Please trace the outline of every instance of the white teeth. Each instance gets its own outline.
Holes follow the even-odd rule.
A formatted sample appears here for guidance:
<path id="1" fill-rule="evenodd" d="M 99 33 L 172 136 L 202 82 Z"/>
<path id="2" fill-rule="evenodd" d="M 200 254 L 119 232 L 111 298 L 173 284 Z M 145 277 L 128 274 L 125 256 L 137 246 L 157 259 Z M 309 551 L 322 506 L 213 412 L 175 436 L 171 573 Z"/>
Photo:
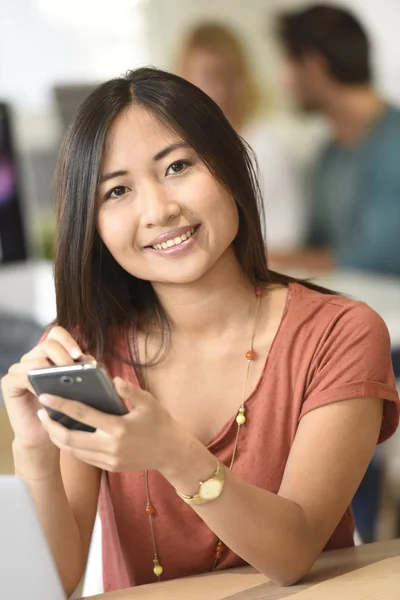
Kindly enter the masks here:
<path id="1" fill-rule="evenodd" d="M 178 245 L 190 238 L 195 232 L 195 228 L 193 228 L 193 229 L 181 235 L 160 244 L 154 245 L 152 247 L 153 249 L 160 250 L 166 249 L 171 247 L 175 245 Z"/>

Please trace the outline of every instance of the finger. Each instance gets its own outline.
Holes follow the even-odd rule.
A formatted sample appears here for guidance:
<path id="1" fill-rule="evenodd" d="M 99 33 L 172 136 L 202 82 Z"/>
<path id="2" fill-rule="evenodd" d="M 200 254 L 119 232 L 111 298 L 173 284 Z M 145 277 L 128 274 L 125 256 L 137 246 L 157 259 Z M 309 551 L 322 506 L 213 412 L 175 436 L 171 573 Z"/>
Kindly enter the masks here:
<path id="1" fill-rule="evenodd" d="M 50 361 L 44 358 L 37 358 L 23 363 L 17 363 L 11 366 L 9 370 L 6 378 L 4 378 L 4 385 L 9 389 L 24 391 L 29 390 L 32 394 L 36 396 L 36 392 L 31 383 L 28 376 L 28 371 L 35 369 L 49 368 L 51 365 Z"/>
<path id="2" fill-rule="evenodd" d="M 91 362 L 96 360 L 95 357 L 89 354 L 82 354 L 79 359 L 79 362 L 85 363 L 86 362 Z"/>
<path id="3" fill-rule="evenodd" d="M 98 441 L 93 443 L 98 433 L 103 436 L 107 435 L 102 432 L 93 433 L 69 430 L 51 418 L 45 410 L 41 409 L 37 413 L 43 427 L 54 445 L 55 445 L 61 450 L 84 462 L 91 464 L 101 469 L 112 469 L 112 456 L 104 452 L 104 444 L 99 446 Z"/>
<path id="4" fill-rule="evenodd" d="M 86 450 L 94 452 L 104 452 L 110 444 L 112 437 L 100 430 L 98 430 L 94 433 L 70 429 L 50 417 L 50 416 L 44 408 L 38 411 L 38 416 L 47 432 L 59 443 L 71 449 L 82 450 Z"/>
<path id="5" fill-rule="evenodd" d="M 27 372 L 34 369 L 38 369 L 47 368 L 53 366 L 51 362 L 47 359 L 43 357 L 39 357 L 24 361 L 22 364 L 22 362 L 12 365 L 9 369 L 8 374 L 14 375 L 27 374 Z"/>
<path id="6" fill-rule="evenodd" d="M 78 344 L 67 330 L 59 326 L 54 326 L 50 331 L 48 335 L 47 339 L 55 340 L 59 342 L 65 349 L 70 355 L 74 359 L 79 359 L 82 354 L 82 351 Z"/>
<path id="7" fill-rule="evenodd" d="M 1 387 L 4 396 L 9 395 L 14 398 L 22 396 L 28 391 L 36 397 L 36 393 L 31 384 L 26 373 L 22 374 L 12 374 L 14 375 L 8 374 L 2 378 L 1 383 Z"/>
<path id="8" fill-rule="evenodd" d="M 32 358 L 24 362 L 16 363 L 9 368 L 8 371 L 10 375 L 20 375 L 23 373 L 27 373 L 33 369 L 46 369 L 52 366 L 51 362 L 47 358 L 39 357 L 37 358 Z"/>
<path id="9" fill-rule="evenodd" d="M 122 423 L 121 421 L 122 417 L 107 414 L 92 407 L 77 401 L 53 395 L 43 394 L 38 397 L 40 403 L 45 406 L 49 407 L 62 413 L 82 423 L 103 431 L 111 435 L 120 435 Z"/>
<path id="10" fill-rule="evenodd" d="M 143 400 L 143 396 L 147 393 L 142 390 L 132 383 L 125 380 L 119 377 L 113 378 L 113 383 L 117 393 L 125 402 L 128 406 L 128 409 L 132 409 L 136 406 Z"/>
<path id="11" fill-rule="evenodd" d="M 35 358 L 48 358 L 54 365 L 61 366 L 72 365 L 74 364 L 74 360 L 68 351 L 56 340 L 47 339 L 21 358 L 21 362 L 26 362 Z"/>

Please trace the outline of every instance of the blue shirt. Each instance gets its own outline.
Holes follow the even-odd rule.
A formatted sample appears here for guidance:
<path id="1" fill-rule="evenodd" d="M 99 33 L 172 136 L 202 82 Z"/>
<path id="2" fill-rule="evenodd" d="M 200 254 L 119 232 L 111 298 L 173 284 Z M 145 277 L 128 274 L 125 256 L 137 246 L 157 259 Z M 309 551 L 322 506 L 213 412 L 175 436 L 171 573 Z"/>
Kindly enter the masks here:
<path id="1" fill-rule="evenodd" d="M 347 148 L 332 141 L 322 154 L 317 166 L 313 188 L 314 206 L 309 241 L 311 246 L 329 246 L 332 250 L 339 266 L 400 275 L 400 110 L 389 106 L 361 142 L 355 147 Z"/>

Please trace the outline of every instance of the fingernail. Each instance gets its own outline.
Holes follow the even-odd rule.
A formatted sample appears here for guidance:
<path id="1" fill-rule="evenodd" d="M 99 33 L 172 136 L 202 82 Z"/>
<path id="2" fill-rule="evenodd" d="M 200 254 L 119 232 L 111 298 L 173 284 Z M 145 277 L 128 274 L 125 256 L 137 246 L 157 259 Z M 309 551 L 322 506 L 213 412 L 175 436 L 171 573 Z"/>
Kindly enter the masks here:
<path id="1" fill-rule="evenodd" d="M 41 403 L 47 406 L 50 406 L 52 403 L 53 399 L 51 395 L 45 394 L 41 394 L 38 398 Z"/>
<path id="2" fill-rule="evenodd" d="M 45 417 L 45 409 L 41 409 L 37 411 L 37 415 L 40 421 L 43 422 L 43 421 Z"/>
<path id="3" fill-rule="evenodd" d="M 76 359 L 80 358 L 82 354 L 81 350 L 77 348 L 72 348 L 74 349 L 71 349 L 70 353 L 72 357 L 72 358 Z"/>

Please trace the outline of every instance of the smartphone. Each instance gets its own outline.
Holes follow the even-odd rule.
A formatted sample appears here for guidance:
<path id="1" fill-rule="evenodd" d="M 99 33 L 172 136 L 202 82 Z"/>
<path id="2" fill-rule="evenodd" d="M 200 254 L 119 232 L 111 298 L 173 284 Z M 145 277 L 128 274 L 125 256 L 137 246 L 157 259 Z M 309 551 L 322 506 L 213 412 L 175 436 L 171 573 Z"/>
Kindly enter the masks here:
<path id="1" fill-rule="evenodd" d="M 116 392 L 106 370 L 95 361 L 85 363 L 76 363 L 70 366 L 57 366 L 41 369 L 29 370 L 28 377 L 37 395 L 46 393 L 59 396 L 77 401 L 109 414 L 122 416 L 128 412 L 123 402 Z M 45 407 L 50 417 L 69 429 L 93 432 L 97 429 L 80 422 L 53 409 Z"/>

